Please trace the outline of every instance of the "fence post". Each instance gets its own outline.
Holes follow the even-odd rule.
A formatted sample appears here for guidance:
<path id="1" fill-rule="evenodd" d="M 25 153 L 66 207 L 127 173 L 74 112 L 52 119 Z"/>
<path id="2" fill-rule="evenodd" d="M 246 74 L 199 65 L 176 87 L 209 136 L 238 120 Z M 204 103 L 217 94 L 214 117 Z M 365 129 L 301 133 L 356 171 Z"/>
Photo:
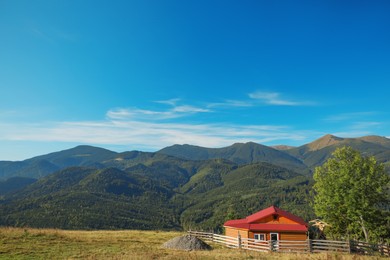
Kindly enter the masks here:
<path id="1" fill-rule="evenodd" d="M 381 248 L 381 255 L 384 256 L 390 256 L 390 249 L 389 244 L 386 244 L 382 243 Z"/>
<path id="2" fill-rule="evenodd" d="M 308 252 L 311 253 L 312 253 L 312 248 L 311 241 L 308 237 L 307 242 Z"/>
<path id="3" fill-rule="evenodd" d="M 351 247 L 352 242 L 349 238 L 348 241 L 348 250 L 350 255 L 352 251 L 352 245 Z"/>
<path id="4" fill-rule="evenodd" d="M 269 245 L 269 249 L 271 253 L 273 250 L 273 241 L 271 240 L 268 241 Z"/>
<path id="5" fill-rule="evenodd" d="M 241 236 L 239 233 L 237 239 L 238 237 L 238 248 L 241 249 Z"/>

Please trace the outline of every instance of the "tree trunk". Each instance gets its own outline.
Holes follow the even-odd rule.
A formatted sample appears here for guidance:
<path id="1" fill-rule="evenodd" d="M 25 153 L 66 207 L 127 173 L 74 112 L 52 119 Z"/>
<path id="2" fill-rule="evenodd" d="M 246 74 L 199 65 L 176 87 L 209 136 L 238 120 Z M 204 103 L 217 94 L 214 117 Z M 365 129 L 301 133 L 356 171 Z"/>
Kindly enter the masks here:
<path id="1" fill-rule="evenodd" d="M 362 228 L 365 238 L 366 242 L 370 242 L 368 240 L 368 233 L 365 227 L 364 222 L 362 215 L 360 215 L 361 224 Z"/>

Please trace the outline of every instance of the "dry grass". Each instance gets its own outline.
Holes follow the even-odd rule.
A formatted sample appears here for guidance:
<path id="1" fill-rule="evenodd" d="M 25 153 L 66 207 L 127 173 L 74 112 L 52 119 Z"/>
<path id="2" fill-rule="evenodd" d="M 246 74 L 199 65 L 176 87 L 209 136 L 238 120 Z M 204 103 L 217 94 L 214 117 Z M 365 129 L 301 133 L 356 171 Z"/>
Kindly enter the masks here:
<path id="1" fill-rule="evenodd" d="M 336 259 L 334 260 L 382 259 L 379 257 L 366 257 L 353 255 L 337 254 L 293 254 L 271 253 L 259 253 L 250 251 L 234 249 L 229 249 L 215 244 L 211 244 L 214 249 L 210 251 L 191 251 L 191 252 L 167 249 L 160 247 L 163 243 L 172 238 L 184 234 L 177 232 L 147 231 L 68 231 L 62 230 L 38 229 L 0 228 L 0 259 L 298 259 L 302 260 L 307 259 Z"/>

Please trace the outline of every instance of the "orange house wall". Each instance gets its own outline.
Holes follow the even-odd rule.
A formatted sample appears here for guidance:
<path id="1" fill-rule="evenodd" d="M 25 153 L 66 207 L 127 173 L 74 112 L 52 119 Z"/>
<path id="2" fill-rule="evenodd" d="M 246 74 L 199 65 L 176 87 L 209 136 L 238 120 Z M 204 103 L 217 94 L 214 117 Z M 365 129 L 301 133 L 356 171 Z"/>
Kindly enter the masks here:
<path id="1" fill-rule="evenodd" d="M 242 229 L 238 229 L 229 227 L 225 227 L 225 235 L 227 236 L 234 237 L 238 237 L 238 234 L 240 234 L 241 238 L 249 238 L 248 235 L 248 230 Z"/>
<path id="2" fill-rule="evenodd" d="M 279 240 L 299 241 L 300 241 L 308 239 L 306 233 L 299 233 L 275 232 L 271 232 L 253 231 L 249 231 L 249 238 L 255 239 L 254 238 L 254 234 L 266 234 L 266 240 L 270 240 L 270 233 L 278 233 L 279 235 Z"/>
<path id="3" fill-rule="evenodd" d="M 282 240 L 293 240 L 300 241 L 308 239 L 306 233 L 280 233 L 279 235 L 279 239 Z"/>

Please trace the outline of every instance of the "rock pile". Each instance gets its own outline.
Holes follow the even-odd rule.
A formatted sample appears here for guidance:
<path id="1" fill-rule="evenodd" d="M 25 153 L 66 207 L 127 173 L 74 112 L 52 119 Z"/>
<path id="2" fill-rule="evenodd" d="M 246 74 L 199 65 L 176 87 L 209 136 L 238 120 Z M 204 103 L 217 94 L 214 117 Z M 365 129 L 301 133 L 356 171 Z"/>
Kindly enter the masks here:
<path id="1" fill-rule="evenodd" d="M 184 250 L 190 251 L 193 250 L 212 250 L 211 246 L 194 236 L 188 235 L 183 235 L 185 236 L 176 237 L 166 242 L 161 246 L 165 248 Z"/>

